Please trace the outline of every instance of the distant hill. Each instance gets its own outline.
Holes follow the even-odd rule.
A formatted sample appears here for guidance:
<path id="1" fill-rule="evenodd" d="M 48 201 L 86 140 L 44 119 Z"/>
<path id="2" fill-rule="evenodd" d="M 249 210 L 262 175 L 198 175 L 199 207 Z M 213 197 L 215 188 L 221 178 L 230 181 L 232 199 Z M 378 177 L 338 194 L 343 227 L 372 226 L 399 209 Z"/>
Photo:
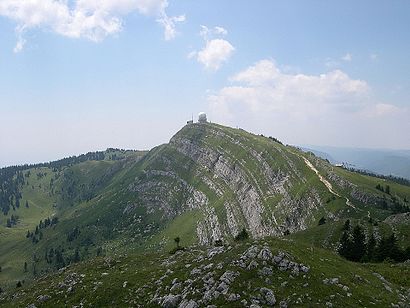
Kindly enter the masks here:
<path id="1" fill-rule="evenodd" d="M 347 163 L 358 169 L 362 169 L 385 175 L 392 175 L 405 178 L 410 179 L 410 150 L 386 150 L 372 149 L 350 148 L 323 146 L 316 146 L 311 145 L 307 146 L 303 146 L 303 150 L 310 150 L 318 156 L 328 160 L 332 163 Z"/>

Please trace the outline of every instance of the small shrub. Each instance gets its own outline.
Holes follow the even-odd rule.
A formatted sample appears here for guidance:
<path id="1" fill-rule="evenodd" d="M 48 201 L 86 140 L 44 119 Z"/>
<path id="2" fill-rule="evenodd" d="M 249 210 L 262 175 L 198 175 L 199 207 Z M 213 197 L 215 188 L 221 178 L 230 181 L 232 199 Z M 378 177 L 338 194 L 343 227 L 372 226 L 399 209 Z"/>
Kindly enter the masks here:
<path id="1" fill-rule="evenodd" d="M 215 239 L 214 245 L 217 246 L 223 246 L 223 241 L 221 239 L 217 239 L 216 241 Z"/>
<path id="2" fill-rule="evenodd" d="M 235 240 L 238 241 L 245 240 L 249 238 L 249 235 L 245 228 L 244 228 L 236 235 Z"/>
<path id="3" fill-rule="evenodd" d="M 322 225 L 326 223 L 326 219 L 327 218 L 323 217 L 319 220 L 318 225 Z"/>

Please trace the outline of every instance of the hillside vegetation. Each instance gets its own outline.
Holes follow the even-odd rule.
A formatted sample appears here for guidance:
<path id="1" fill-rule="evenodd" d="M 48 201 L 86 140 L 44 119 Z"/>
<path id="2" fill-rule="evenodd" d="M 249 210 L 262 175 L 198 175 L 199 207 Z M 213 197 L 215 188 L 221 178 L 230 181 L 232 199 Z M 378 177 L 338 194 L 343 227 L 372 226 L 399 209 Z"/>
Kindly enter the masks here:
<path id="1" fill-rule="evenodd" d="M 151 305 L 162 305 L 165 296 L 172 293 L 166 288 L 155 298 L 155 293 L 141 290 L 157 287 L 152 284 L 163 269 L 159 264 L 174 258 L 180 280 L 189 278 L 186 273 L 194 261 L 195 254 L 207 254 L 210 247 L 224 245 L 223 252 L 215 258 L 224 263 L 213 279 L 231 266 L 229 261 L 239 257 L 252 241 L 261 247 L 267 245 L 274 255 L 283 250 L 296 261 L 310 266 L 309 276 L 284 277 L 271 259 L 255 261 L 259 264 L 249 272 L 240 270 L 238 275 L 256 280 L 252 286 L 233 285 L 239 302 L 245 299 L 249 305 L 260 288 L 267 288 L 287 303 L 297 304 L 292 293 L 302 296 L 300 284 L 308 284 L 302 303 L 329 303 L 352 305 L 359 300 L 370 303 L 370 284 L 381 298 L 373 304 L 380 306 L 403 302 L 408 281 L 395 279 L 395 273 L 408 270 L 408 265 L 358 264 L 341 259 L 336 253 L 346 220 L 362 227 L 366 241 L 373 235 L 378 241 L 394 233 L 400 248 L 404 250 L 410 243 L 409 211 L 410 187 L 335 167 L 324 160 L 293 147 L 284 145 L 275 138 L 251 134 L 242 130 L 207 123 L 186 125 L 168 143 L 157 147 L 148 152 L 128 151 L 112 149 L 39 165 L 11 167 L 0 170 L 0 204 L 3 214 L 0 218 L 0 284 L 4 305 L 9 304 L 18 284 L 16 299 L 10 302 L 15 305 L 45 305 L 90 303 L 94 305 L 132 305 L 130 293 L 146 294 L 132 300 Z M 59 290 L 58 283 L 66 275 L 73 274 L 84 286 L 73 291 Z M 251 241 L 237 243 L 234 238 L 245 229 Z M 175 247 L 175 238 L 179 238 L 178 247 L 187 247 L 170 258 L 167 253 Z M 345 291 L 340 299 L 336 291 L 346 285 L 350 289 L 362 283 L 353 293 Z M 282 280 L 295 279 L 295 287 L 281 289 Z M 259 269 L 272 266 L 273 273 L 261 279 Z M 347 281 L 342 287 L 322 280 L 336 278 Z M 231 293 L 208 301 L 220 305 Z M 179 298 L 200 301 L 199 295 L 191 290 L 192 295 Z M 115 271 L 105 275 L 104 266 L 108 261 Z M 363 280 L 359 283 L 345 273 L 357 273 Z M 50 298 L 43 301 L 37 299 L 41 294 Z M 205 257 L 197 265 L 207 266 Z M 375 272 L 387 277 L 386 283 Z M 90 292 L 102 292 L 99 296 L 90 295 Z M 193 281 L 192 289 L 201 290 Z M 104 286 L 112 281 L 110 291 Z M 114 296 L 118 302 L 107 302 Z M 385 283 L 394 291 L 386 290 Z"/>

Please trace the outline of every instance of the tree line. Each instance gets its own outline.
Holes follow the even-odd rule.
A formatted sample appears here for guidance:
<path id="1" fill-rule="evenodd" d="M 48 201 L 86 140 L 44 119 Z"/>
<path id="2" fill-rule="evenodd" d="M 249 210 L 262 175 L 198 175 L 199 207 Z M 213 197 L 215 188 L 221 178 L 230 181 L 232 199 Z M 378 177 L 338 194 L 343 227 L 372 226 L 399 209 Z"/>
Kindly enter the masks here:
<path id="1" fill-rule="evenodd" d="M 346 169 L 346 170 L 364 175 L 369 176 L 370 176 L 386 180 L 397 183 L 402 185 L 409 186 L 410 186 L 410 180 L 402 177 L 398 177 L 393 175 L 383 175 L 379 174 L 366 170 L 359 169 L 350 167 L 347 167 L 343 166 L 342 168 Z"/>
<path id="2" fill-rule="evenodd" d="M 25 178 L 23 172 L 30 169 L 46 167 L 51 168 L 54 172 L 61 171 L 62 168 L 90 160 L 95 160 L 99 161 L 105 159 L 105 152 L 101 151 L 91 152 L 77 156 L 73 156 L 52 162 L 35 164 L 29 164 L 0 168 L 0 210 L 6 215 L 8 214 L 11 208 L 19 208 L 22 196 L 20 191 L 23 184 L 25 184 Z M 36 176 L 43 176 L 45 175 L 40 173 Z M 30 174 L 29 172 L 26 174 L 27 178 Z"/>
<path id="3" fill-rule="evenodd" d="M 37 225 L 34 232 L 27 231 L 26 238 L 29 238 L 35 244 L 39 242 L 43 237 L 42 229 L 49 228 L 50 228 L 58 223 L 58 217 L 54 216 L 52 219 L 48 218 L 47 217 L 44 221 L 40 220 L 39 225 Z"/>
<path id="4" fill-rule="evenodd" d="M 403 250 L 398 244 L 397 239 L 394 233 L 389 236 L 383 236 L 377 240 L 372 232 L 366 241 L 366 236 L 363 227 L 357 225 L 352 228 L 350 224 L 350 220 L 347 220 L 343 227 L 343 232 L 339 244 L 338 252 L 340 255 L 348 260 L 356 262 L 381 262 L 386 261 L 401 262 L 410 259 L 410 246 Z"/>

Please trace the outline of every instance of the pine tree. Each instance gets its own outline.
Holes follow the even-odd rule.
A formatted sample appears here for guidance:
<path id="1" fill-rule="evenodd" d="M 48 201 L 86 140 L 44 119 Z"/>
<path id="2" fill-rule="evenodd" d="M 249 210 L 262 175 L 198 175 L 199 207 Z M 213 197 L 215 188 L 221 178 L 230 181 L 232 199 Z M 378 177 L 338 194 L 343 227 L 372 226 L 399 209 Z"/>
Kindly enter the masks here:
<path id="1" fill-rule="evenodd" d="M 373 234 L 371 234 L 367 244 L 366 256 L 365 258 L 367 262 L 370 262 L 375 260 L 377 242 Z"/>
<path id="2" fill-rule="evenodd" d="M 353 240 L 352 238 L 352 243 L 351 260 L 357 262 L 361 261 L 364 256 L 366 252 L 365 235 L 362 228 L 358 225 L 354 227 L 352 234 Z"/>
<path id="3" fill-rule="evenodd" d="M 351 220 L 347 219 L 342 229 L 342 230 L 346 231 L 350 231 L 350 221 Z"/>
<path id="4" fill-rule="evenodd" d="M 404 253 L 400 248 L 398 245 L 397 240 L 397 239 L 394 233 L 388 238 L 388 240 L 391 246 L 389 252 L 389 257 L 393 260 L 399 262 L 404 261 Z"/>
<path id="5" fill-rule="evenodd" d="M 352 241 L 351 240 L 348 232 L 346 231 L 344 231 L 341 237 L 340 241 L 340 245 L 338 251 L 339 254 L 343 257 L 350 260 L 351 258 Z"/>

